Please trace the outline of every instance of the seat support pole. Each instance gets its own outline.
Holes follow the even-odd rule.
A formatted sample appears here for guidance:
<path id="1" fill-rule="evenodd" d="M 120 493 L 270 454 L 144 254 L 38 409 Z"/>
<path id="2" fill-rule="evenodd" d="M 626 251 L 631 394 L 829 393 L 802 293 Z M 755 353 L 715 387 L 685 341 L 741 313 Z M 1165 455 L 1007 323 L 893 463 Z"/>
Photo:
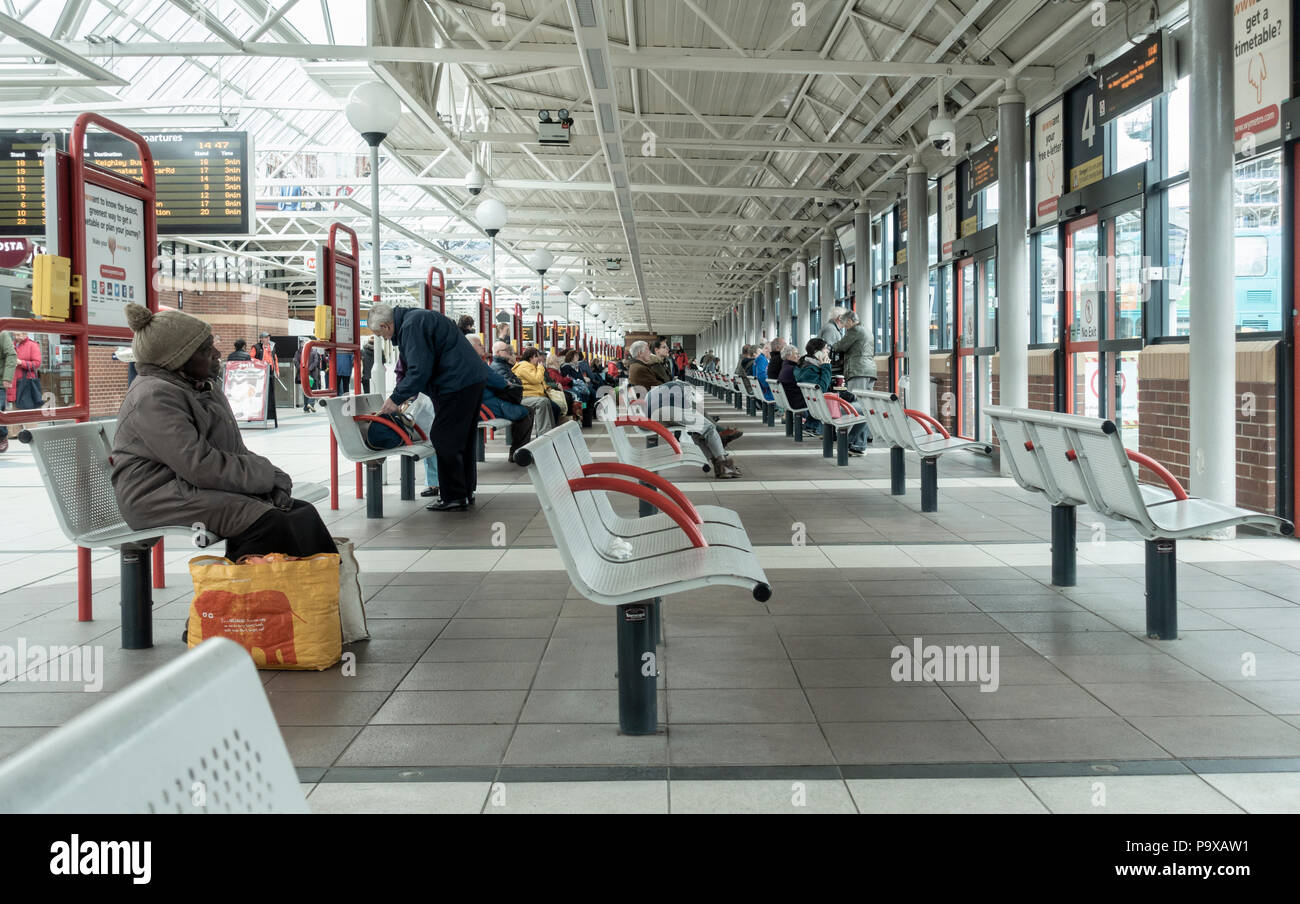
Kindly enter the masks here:
<path id="1" fill-rule="evenodd" d="M 733 392 L 733 403 L 736 410 L 744 410 L 743 399 L 748 397 L 746 396 L 742 397 L 742 393 L 738 390 Z"/>
<path id="2" fill-rule="evenodd" d="M 160 589 L 165 588 L 164 540 L 160 537 L 157 542 L 152 548 L 151 552 L 152 558 L 152 586 L 156 589 Z"/>
<path id="3" fill-rule="evenodd" d="M 93 620 L 91 559 L 89 548 L 79 546 L 77 550 L 78 612 L 78 621 L 84 622 Z"/>
<path id="4" fill-rule="evenodd" d="M 410 456 L 402 455 L 400 459 L 400 499 L 404 501 L 415 500 L 414 488 L 415 480 L 414 465 L 416 460 Z M 478 431 L 480 438 L 482 431 Z"/>
<path id="5" fill-rule="evenodd" d="M 905 460 L 903 447 L 893 446 L 890 451 L 891 459 L 891 495 L 905 495 Z"/>
<path id="6" fill-rule="evenodd" d="M 581 425 L 584 429 L 593 427 L 594 403 L 585 401 L 580 403 L 582 407 L 582 416 Z"/>
<path id="7" fill-rule="evenodd" d="M 121 637 L 123 649 L 144 649 L 152 647 L 152 604 L 150 567 L 151 554 L 148 550 L 138 547 L 123 547 L 120 552 L 121 616 L 122 620 Z"/>
<path id="8" fill-rule="evenodd" d="M 1076 507 L 1069 505 L 1054 505 L 1051 510 L 1052 586 L 1075 586 L 1077 582 L 1076 565 Z"/>
<path id="9" fill-rule="evenodd" d="M 796 413 L 791 411 L 791 416 L 793 420 L 793 434 L 795 443 L 804 443 L 804 426 L 803 412 Z"/>
<path id="10" fill-rule="evenodd" d="M 1145 541 L 1146 561 L 1146 576 L 1147 636 L 1152 639 L 1171 640 L 1177 639 L 1177 578 L 1176 541 L 1161 538 Z"/>
<path id="11" fill-rule="evenodd" d="M 383 518 L 382 473 L 381 461 L 370 461 L 366 463 L 366 518 Z"/>
<path id="12" fill-rule="evenodd" d="M 921 512 L 937 512 L 937 458 L 923 458 L 921 460 Z"/>
<path id="13" fill-rule="evenodd" d="M 756 401 L 753 397 L 747 396 L 746 399 L 746 415 L 750 417 L 755 417 Z"/>
<path id="14" fill-rule="evenodd" d="M 485 451 L 486 440 L 484 430 L 476 427 L 476 446 L 475 457 L 477 462 L 485 462 L 486 458 Z"/>
<path id="15" fill-rule="evenodd" d="M 647 735 L 656 733 L 658 728 L 657 711 L 657 656 L 651 637 L 651 606 L 644 602 L 616 606 L 618 701 L 620 732 L 626 735 Z"/>
<path id="16" fill-rule="evenodd" d="M 837 437 L 838 441 L 837 456 L 837 466 L 848 466 L 848 428 L 837 428 Z"/>
<path id="17" fill-rule="evenodd" d="M 647 517 L 656 513 L 657 509 L 645 500 L 638 500 L 638 517 Z M 658 436 L 649 436 L 645 438 L 645 445 L 647 449 L 652 449 L 658 446 Z M 655 489 L 652 485 L 641 481 L 641 485 L 645 486 L 651 489 Z"/>
<path id="18" fill-rule="evenodd" d="M 785 435 L 788 437 L 794 437 L 794 416 L 792 412 L 787 409 L 784 417 Z"/>
<path id="19" fill-rule="evenodd" d="M 829 423 L 823 423 L 822 427 L 823 449 L 823 458 L 830 458 L 834 456 L 835 427 Z"/>

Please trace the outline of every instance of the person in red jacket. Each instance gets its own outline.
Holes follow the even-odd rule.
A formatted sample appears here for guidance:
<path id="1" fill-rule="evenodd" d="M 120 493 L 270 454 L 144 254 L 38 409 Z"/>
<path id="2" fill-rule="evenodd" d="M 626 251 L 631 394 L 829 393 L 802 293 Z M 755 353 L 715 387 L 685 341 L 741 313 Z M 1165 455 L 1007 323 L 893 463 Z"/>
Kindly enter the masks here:
<path id="1" fill-rule="evenodd" d="M 13 376 L 5 390 L 8 406 L 20 409 L 40 409 L 43 398 L 39 383 L 39 374 L 42 363 L 42 354 L 40 345 L 27 334 L 15 331 L 12 335 L 17 363 Z M 24 380 L 37 382 L 23 384 Z"/>

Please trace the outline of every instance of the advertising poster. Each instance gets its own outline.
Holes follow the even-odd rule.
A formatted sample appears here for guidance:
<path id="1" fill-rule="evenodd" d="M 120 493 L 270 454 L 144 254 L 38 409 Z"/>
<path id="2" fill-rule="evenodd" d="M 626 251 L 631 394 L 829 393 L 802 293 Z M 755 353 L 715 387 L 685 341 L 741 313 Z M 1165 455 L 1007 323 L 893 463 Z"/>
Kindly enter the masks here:
<path id="1" fill-rule="evenodd" d="M 227 361 L 224 367 L 223 390 L 238 422 L 264 422 L 266 418 L 269 367 L 263 362 L 256 360 L 243 361 Z"/>
<path id="2" fill-rule="evenodd" d="M 88 323 L 98 326 L 126 327 L 125 304 L 132 302 L 146 304 L 148 254 L 145 245 L 144 201 L 87 182 L 85 189 L 86 286 L 83 293 L 86 299 Z"/>
<path id="3" fill-rule="evenodd" d="M 1034 180 L 1034 199 L 1037 224 L 1055 220 L 1063 183 L 1064 165 L 1063 100 L 1059 99 L 1039 112 L 1034 119 L 1033 128 Z"/>
<path id="4" fill-rule="evenodd" d="M 957 218 L 958 212 L 957 189 L 957 173 L 953 171 L 941 177 L 940 187 L 941 193 L 940 235 L 941 251 L 940 258 L 948 258 L 951 254 L 953 244 L 957 236 Z"/>
<path id="5" fill-rule="evenodd" d="M 336 263 L 334 278 L 334 298 L 335 342 L 347 344 L 354 341 L 354 332 L 352 320 L 352 307 L 354 291 L 354 276 L 352 266 L 342 263 Z"/>
<path id="6" fill-rule="evenodd" d="M 1291 80 L 1291 40 L 1290 3 L 1286 0 L 1235 0 L 1234 5 L 1234 42 L 1235 84 L 1234 135 L 1239 153 L 1250 153 L 1254 147 L 1248 143 L 1261 144 L 1281 138 L 1280 103 L 1289 96 Z"/>

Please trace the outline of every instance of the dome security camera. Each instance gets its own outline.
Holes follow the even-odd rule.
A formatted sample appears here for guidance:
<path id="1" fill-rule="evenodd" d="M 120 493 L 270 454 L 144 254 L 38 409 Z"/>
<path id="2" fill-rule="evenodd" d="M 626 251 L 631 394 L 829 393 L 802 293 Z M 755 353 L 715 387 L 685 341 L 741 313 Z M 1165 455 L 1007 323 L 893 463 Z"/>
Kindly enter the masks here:
<path id="1" fill-rule="evenodd" d="M 486 180 L 486 176 L 481 167 L 474 165 L 465 177 L 465 185 L 471 195 L 479 195 L 485 186 Z"/>
<path id="2" fill-rule="evenodd" d="M 940 110 L 930 123 L 927 129 L 927 139 L 936 150 L 945 154 L 951 154 L 955 148 L 956 140 L 956 123 L 944 110 Z"/>

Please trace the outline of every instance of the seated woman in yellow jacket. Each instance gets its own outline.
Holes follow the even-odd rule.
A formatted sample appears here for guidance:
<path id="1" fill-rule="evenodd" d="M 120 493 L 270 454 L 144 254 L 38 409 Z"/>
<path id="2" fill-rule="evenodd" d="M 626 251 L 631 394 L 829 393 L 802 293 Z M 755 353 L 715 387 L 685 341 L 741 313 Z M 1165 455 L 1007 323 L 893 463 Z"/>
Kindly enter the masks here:
<path id="1" fill-rule="evenodd" d="M 547 395 L 545 382 L 546 370 L 542 354 L 536 347 L 530 346 L 523 350 L 517 363 L 513 364 L 512 371 L 523 386 L 523 404 L 534 412 L 534 430 L 536 435 L 546 432 L 562 417 L 563 413 Z"/>

